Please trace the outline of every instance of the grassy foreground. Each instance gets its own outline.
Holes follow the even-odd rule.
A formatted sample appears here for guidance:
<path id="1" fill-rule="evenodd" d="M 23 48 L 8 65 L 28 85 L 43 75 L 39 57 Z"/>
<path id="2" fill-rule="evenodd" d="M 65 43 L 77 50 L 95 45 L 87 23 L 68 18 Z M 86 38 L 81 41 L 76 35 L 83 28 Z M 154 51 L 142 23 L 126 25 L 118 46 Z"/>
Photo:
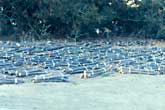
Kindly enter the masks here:
<path id="1" fill-rule="evenodd" d="M 156 76 L 138 74 L 138 75 L 133 74 L 129 74 L 123 75 L 116 74 L 105 77 L 101 77 L 103 78 L 98 77 L 93 79 L 82 80 L 76 79 L 75 83 L 42 83 L 38 84 L 28 83 L 17 85 L 0 85 L 0 110 L 164 110 L 165 106 L 165 75 L 154 75 Z M 153 41 L 155 47 L 165 47 L 165 42 L 161 41 Z M 128 40 L 130 39 L 125 39 Z M 141 48 L 143 47 L 138 47 Z"/>
<path id="2" fill-rule="evenodd" d="M 132 75 L 118 75 L 101 78 L 97 78 L 85 80 L 76 81 L 76 84 L 66 83 L 48 83 L 34 84 L 10 85 L 6 85 L 0 86 L 0 110 L 164 110 L 165 106 L 165 96 L 164 92 L 165 88 L 165 75 L 159 76 L 137 75 Z"/>

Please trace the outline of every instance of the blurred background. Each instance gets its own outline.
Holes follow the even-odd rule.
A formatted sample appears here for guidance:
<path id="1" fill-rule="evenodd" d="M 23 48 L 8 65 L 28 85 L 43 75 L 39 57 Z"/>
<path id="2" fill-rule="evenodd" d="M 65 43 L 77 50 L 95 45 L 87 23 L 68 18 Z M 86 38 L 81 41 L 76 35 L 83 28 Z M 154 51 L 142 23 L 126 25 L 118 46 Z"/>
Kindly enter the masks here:
<path id="1" fill-rule="evenodd" d="M 75 39 L 92 38 L 99 37 L 104 38 L 120 36 L 121 37 L 134 37 L 164 39 L 165 37 L 165 0 L 0 0 L 0 37 L 1 39 L 24 40 L 35 40 L 61 38 L 68 38 Z"/>

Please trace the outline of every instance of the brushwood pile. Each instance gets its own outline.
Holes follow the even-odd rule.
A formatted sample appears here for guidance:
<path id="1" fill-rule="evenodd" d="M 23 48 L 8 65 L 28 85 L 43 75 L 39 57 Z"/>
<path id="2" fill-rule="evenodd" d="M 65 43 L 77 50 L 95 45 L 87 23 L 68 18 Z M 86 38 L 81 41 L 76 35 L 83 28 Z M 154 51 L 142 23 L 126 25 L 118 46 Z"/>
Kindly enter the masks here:
<path id="1" fill-rule="evenodd" d="M 84 74 L 88 75 L 88 78 L 93 78 L 107 75 L 118 74 L 135 74 L 158 75 L 165 74 L 165 48 L 161 47 L 152 46 L 151 42 L 145 41 L 120 41 L 114 42 L 102 40 L 96 40 L 94 41 L 86 42 L 82 41 L 78 42 L 53 41 L 31 42 L 23 42 L 1 41 L 0 44 L 0 84 L 15 84 L 30 83 L 53 82 L 72 82 L 72 78 L 78 75 Z"/>

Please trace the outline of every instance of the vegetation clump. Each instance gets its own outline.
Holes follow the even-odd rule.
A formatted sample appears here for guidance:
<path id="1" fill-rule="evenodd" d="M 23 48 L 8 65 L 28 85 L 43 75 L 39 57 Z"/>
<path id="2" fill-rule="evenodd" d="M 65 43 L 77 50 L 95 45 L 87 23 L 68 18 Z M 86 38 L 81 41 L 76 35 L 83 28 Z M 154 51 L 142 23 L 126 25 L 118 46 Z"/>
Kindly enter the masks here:
<path id="1" fill-rule="evenodd" d="M 165 1 L 163 0 L 0 0 L 0 34 L 4 36 L 9 36 L 13 35 L 15 37 L 19 39 L 23 39 L 24 37 L 38 39 L 42 39 L 53 38 L 56 36 L 73 38 L 77 39 L 87 37 L 94 37 L 98 36 L 107 37 L 112 36 L 127 35 L 157 38 L 165 38 Z"/>

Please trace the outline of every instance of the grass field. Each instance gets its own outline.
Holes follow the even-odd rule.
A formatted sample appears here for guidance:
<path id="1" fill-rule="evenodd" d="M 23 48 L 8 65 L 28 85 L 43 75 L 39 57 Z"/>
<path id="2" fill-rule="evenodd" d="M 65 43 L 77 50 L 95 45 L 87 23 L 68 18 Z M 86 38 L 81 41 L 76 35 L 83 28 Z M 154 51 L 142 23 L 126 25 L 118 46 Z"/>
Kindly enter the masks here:
<path id="1" fill-rule="evenodd" d="M 151 76 L 153 75 L 131 74 L 112 74 L 106 77 L 99 77 L 88 79 L 83 79 L 77 78 L 73 80 L 76 82 L 70 83 L 41 83 L 37 84 L 31 83 L 26 83 L 18 85 L 0 85 L 0 110 L 165 110 L 165 75 L 157 75 Z M 156 41 L 152 41 L 154 47 L 165 47 L 165 42 L 161 41 Z M 125 47 L 128 48 L 133 48 L 131 47 Z M 126 39 L 126 41 L 128 40 L 130 39 Z M 143 47 L 138 48 L 144 48 Z"/>
<path id="2" fill-rule="evenodd" d="M 47 83 L 33 84 L 11 85 L 6 85 L 0 86 L 0 110 L 165 110 L 165 96 L 164 92 L 165 90 L 165 76 L 159 76 L 137 75 L 115 75 L 117 76 L 112 76 L 101 78 L 97 78 L 86 80 L 78 80 L 75 84 L 67 83 Z"/>

